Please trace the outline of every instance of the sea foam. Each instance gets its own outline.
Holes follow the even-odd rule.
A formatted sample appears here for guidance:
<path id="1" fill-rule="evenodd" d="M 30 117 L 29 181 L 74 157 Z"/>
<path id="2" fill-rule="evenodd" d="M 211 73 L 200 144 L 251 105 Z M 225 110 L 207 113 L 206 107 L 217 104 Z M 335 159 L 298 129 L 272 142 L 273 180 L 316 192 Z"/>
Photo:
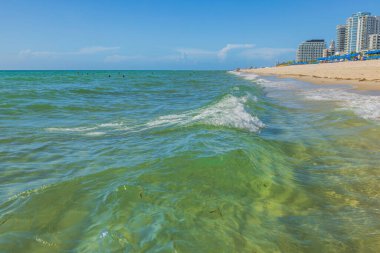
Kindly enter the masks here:
<path id="1" fill-rule="evenodd" d="M 111 131 L 124 130 L 129 129 L 123 123 L 117 122 L 112 122 L 110 123 L 103 123 L 95 125 L 88 127 L 83 126 L 77 127 L 57 127 L 45 128 L 45 130 L 49 132 L 64 133 L 69 133 L 80 134 L 88 136 L 99 136 L 104 135 L 106 134 L 105 130 Z"/>
<path id="2" fill-rule="evenodd" d="M 364 119 L 380 121 L 380 96 L 368 95 L 363 95 L 351 92 L 346 91 L 341 89 L 318 89 L 316 90 L 304 91 L 300 93 L 305 96 L 306 99 L 320 101 L 335 101 L 340 106 L 352 110 L 356 114 Z"/>
<path id="3" fill-rule="evenodd" d="M 159 117 L 146 123 L 133 126 L 127 126 L 120 122 L 103 123 L 87 127 L 74 127 L 70 128 L 66 127 L 45 128 L 46 131 L 51 132 L 78 134 L 89 136 L 100 136 L 113 131 L 118 131 L 139 132 L 158 127 L 164 127 L 177 125 L 180 126 L 187 126 L 197 124 L 201 124 L 247 130 L 251 132 L 256 132 L 265 126 L 258 117 L 252 115 L 246 111 L 245 105 L 248 101 L 257 102 L 257 97 L 247 93 L 244 97 L 236 97 L 232 95 L 227 95 L 217 102 L 205 107 L 199 109 L 188 111 L 178 114 L 172 114 Z"/>
<path id="4" fill-rule="evenodd" d="M 236 75 L 246 80 L 252 81 L 253 82 L 259 85 L 264 88 L 286 89 L 293 89 L 296 87 L 292 83 L 287 81 L 281 80 L 269 80 L 265 79 L 258 75 L 253 73 L 245 73 L 234 71 L 229 71 L 228 73 Z"/>
<path id="5" fill-rule="evenodd" d="M 179 114 L 175 114 L 162 116 L 155 120 L 147 123 L 147 127 L 157 127 L 169 125 L 179 125 L 183 126 L 197 124 L 203 124 L 215 126 L 222 126 L 232 128 L 247 130 L 251 132 L 256 132 L 265 126 L 258 117 L 252 115 L 245 110 L 245 104 L 249 99 L 254 101 L 257 99 L 249 96 L 237 97 L 231 95 L 227 95 L 217 102 L 201 109 L 189 111 Z"/>

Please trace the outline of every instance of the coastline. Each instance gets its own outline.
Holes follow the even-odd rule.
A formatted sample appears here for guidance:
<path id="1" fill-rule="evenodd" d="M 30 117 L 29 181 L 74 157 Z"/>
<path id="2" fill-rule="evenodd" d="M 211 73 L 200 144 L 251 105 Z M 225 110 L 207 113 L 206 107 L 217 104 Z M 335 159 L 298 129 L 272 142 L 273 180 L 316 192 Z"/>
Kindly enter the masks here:
<path id="1" fill-rule="evenodd" d="M 370 61 L 344 62 L 319 64 L 297 65 L 278 67 L 251 69 L 241 69 L 240 72 L 249 73 L 266 76 L 275 76 L 281 78 L 291 78 L 319 85 L 330 84 L 336 84 L 351 85 L 354 89 L 361 90 L 373 90 L 380 91 L 380 61 L 376 60 Z"/>

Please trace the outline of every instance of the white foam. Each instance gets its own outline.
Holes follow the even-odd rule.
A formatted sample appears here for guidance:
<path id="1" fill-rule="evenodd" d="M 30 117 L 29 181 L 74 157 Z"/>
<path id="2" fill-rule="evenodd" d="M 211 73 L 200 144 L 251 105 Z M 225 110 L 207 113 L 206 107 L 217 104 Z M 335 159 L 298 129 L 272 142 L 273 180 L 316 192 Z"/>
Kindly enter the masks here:
<path id="1" fill-rule="evenodd" d="M 101 136 L 107 134 L 104 132 L 89 132 L 84 135 L 91 136 Z"/>
<path id="2" fill-rule="evenodd" d="M 257 97 L 248 92 L 246 92 L 246 96 L 242 98 L 245 104 L 248 100 L 254 101 L 252 102 L 256 102 L 258 101 Z"/>
<path id="3" fill-rule="evenodd" d="M 189 111 L 179 114 L 166 115 L 158 118 L 145 124 L 129 127 L 121 122 L 113 122 L 97 124 L 97 125 L 89 127 L 74 127 L 70 128 L 64 127 L 47 128 L 44 130 L 51 132 L 61 132 L 79 134 L 89 136 L 101 136 L 113 131 L 119 131 L 138 132 L 157 127 L 176 125 L 182 126 L 196 124 L 204 124 L 216 126 L 221 126 L 247 130 L 255 133 L 265 126 L 258 117 L 252 115 L 245 110 L 245 104 L 249 101 L 256 102 L 258 98 L 248 93 L 242 97 L 236 97 L 231 95 L 227 95 L 218 102 L 204 108 Z"/>
<path id="4" fill-rule="evenodd" d="M 113 122 L 109 123 L 103 123 L 99 124 L 89 127 L 74 127 L 70 128 L 66 127 L 58 127 L 46 128 L 45 130 L 49 132 L 57 132 L 72 133 L 76 133 L 83 134 L 89 136 L 98 136 L 103 135 L 105 134 L 104 130 L 112 131 L 119 130 L 128 130 L 129 128 L 122 123 L 118 122 Z M 103 131 L 98 131 L 101 130 Z"/>
<path id="5" fill-rule="evenodd" d="M 227 73 L 237 75 L 241 75 L 241 72 L 235 71 L 227 71 Z"/>
<path id="6" fill-rule="evenodd" d="M 123 124 L 118 122 L 116 123 L 104 123 L 97 125 L 101 128 L 114 128 L 123 127 Z"/>
<path id="7" fill-rule="evenodd" d="M 247 73 L 241 75 L 244 79 L 249 80 L 253 80 L 257 81 L 259 76 L 255 74 L 249 73 L 251 74 L 245 74 Z"/>
<path id="8" fill-rule="evenodd" d="M 284 90 L 295 89 L 296 87 L 295 85 L 290 82 L 284 81 L 271 81 L 262 79 L 260 79 L 256 81 L 258 84 L 265 88 L 280 89 Z"/>
<path id="9" fill-rule="evenodd" d="M 51 128 L 47 128 L 44 130 L 51 132 L 85 132 L 95 130 L 98 128 L 96 127 L 80 127 L 66 128 L 55 127 Z"/>
<path id="10" fill-rule="evenodd" d="M 359 116 L 365 119 L 374 120 L 380 121 L 380 96 L 368 95 L 363 95 L 355 93 L 349 92 L 339 89 L 316 89 L 318 90 L 305 91 L 301 93 L 306 98 L 311 100 L 324 101 L 334 101 L 338 103 L 341 107 L 352 110 Z"/>
<path id="11" fill-rule="evenodd" d="M 264 79 L 260 76 L 256 74 L 252 73 L 245 73 L 233 71 L 230 71 L 229 73 L 237 75 L 244 79 L 251 81 L 265 88 L 285 89 L 291 89 L 295 88 L 294 84 L 292 84 L 289 82 L 280 80 L 278 81 Z"/>
<path id="12" fill-rule="evenodd" d="M 162 116 L 155 120 L 147 123 L 147 127 L 156 127 L 170 125 L 189 125 L 198 123 L 216 126 L 222 126 L 227 127 L 247 130 L 251 132 L 256 132 L 265 126 L 260 120 L 259 118 L 248 113 L 245 109 L 245 103 L 253 97 L 245 96 L 239 98 L 231 95 L 227 95 L 218 102 L 202 109 L 185 112 L 181 114 L 177 114 Z"/>
<path id="13" fill-rule="evenodd" d="M 256 74 L 252 73 L 243 72 L 235 71 L 228 71 L 229 74 L 231 74 L 244 78 L 242 79 L 251 80 L 255 80 L 259 79 L 260 76 Z"/>

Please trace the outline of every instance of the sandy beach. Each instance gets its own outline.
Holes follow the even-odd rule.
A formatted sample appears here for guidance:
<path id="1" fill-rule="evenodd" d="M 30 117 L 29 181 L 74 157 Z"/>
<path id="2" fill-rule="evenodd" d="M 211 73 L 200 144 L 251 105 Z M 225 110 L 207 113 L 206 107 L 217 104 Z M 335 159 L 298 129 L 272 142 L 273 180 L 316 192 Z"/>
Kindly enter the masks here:
<path id="1" fill-rule="evenodd" d="M 273 75 L 282 78 L 292 78 L 317 84 L 344 84 L 352 85 L 355 89 L 364 90 L 380 90 L 380 61 L 376 60 L 370 61 L 345 62 L 333 63 L 316 64 L 304 65 L 298 65 L 281 67 L 277 67 L 253 69 L 242 69 L 241 72 L 258 74 L 259 75 Z"/>

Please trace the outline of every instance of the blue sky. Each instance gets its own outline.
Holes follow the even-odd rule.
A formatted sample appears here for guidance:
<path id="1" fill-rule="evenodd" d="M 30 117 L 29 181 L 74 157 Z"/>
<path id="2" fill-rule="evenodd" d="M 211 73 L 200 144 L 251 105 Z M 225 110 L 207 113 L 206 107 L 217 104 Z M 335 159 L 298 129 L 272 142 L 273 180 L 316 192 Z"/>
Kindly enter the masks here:
<path id="1" fill-rule="evenodd" d="M 316 1 L 294 0 L 237 1 L 215 0 L 190 1 L 158 0 L 60 0 L 8 0 L 0 2 L 0 69 L 231 69 L 236 67 L 273 65 L 277 61 L 294 59 L 295 50 L 298 44 L 304 40 L 314 38 L 335 39 L 335 25 L 345 23 L 346 18 L 356 11 L 369 11 L 376 15 L 380 15 L 380 0 L 320 0 Z"/>

